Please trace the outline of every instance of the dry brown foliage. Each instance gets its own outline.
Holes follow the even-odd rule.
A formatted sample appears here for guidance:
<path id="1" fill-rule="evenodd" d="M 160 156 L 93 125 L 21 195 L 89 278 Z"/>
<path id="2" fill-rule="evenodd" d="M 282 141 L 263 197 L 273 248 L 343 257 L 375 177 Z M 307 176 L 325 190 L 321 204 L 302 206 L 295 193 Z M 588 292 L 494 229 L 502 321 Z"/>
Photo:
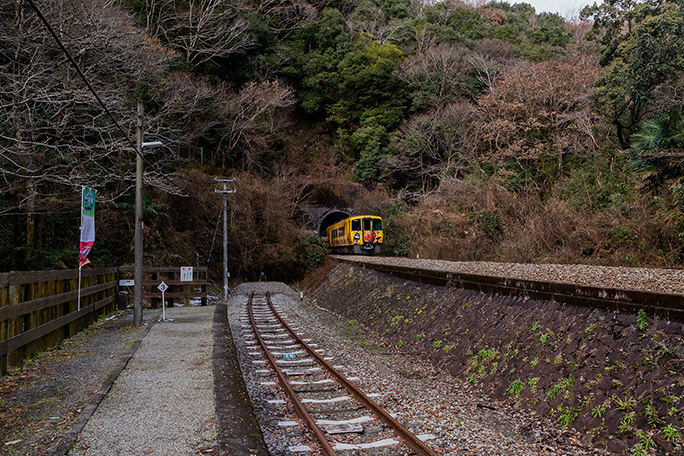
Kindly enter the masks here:
<path id="1" fill-rule="evenodd" d="M 547 61 L 534 64 L 520 64 L 510 69 L 502 80 L 492 89 L 492 93 L 481 98 L 479 102 L 479 110 L 482 122 L 482 138 L 485 145 L 483 152 L 485 157 L 490 160 L 509 158 L 522 161 L 536 161 L 547 155 L 557 156 L 561 164 L 563 155 L 595 150 L 597 144 L 592 132 L 592 125 L 597 122 L 590 97 L 599 69 L 595 56 L 576 55 L 564 61 Z"/>
<path id="2" fill-rule="evenodd" d="M 647 198 L 598 213 L 575 207 L 554 197 L 542 202 L 536 195 L 527 195 L 508 191 L 494 180 L 477 183 L 452 179 L 443 182 L 439 189 L 397 220 L 400 231 L 409 237 L 409 257 L 433 258 L 466 261 L 475 260 L 531 263 L 596 264 L 600 265 L 677 267 L 681 253 L 677 220 L 659 219 L 659 209 Z"/>
<path id="3" fill-rule="evenodd" d="M 479 143 L 476 127 L 477 115 L 475 108 L 470 102 L 457 101 L 442 106 L 438 106 L 427 112 L 413 117 L 404 124 L 395 138 L 394 147 L 398 154 L 388 157 L 381 165 L 407 185 L 424 193 L 430 191 L 444 179 L 453 176 L 461 176 L 474 162 L 476 158 L 475 154 Z"/>

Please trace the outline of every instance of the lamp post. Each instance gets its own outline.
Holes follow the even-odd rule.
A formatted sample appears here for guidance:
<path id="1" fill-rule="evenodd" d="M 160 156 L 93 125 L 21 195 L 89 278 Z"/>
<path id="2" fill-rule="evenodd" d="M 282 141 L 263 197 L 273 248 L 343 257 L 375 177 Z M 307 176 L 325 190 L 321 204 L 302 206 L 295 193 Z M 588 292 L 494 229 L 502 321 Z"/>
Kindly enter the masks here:
<path id="1" fill-rule="evenodd" d="M 145 147 L 155 147 L 162 146 L 162 143 L 158 141 L 150 142 L 143 142 L 143 120 L 144 110 L 142 100 L 139 100 L 137 108 L 138 116 L 136 136 L 137 140 L 136 175 L 135 225 L 134 246 L 134 325 L 138 326 L 143 324 L 143 163 L 142 152 Z"/>

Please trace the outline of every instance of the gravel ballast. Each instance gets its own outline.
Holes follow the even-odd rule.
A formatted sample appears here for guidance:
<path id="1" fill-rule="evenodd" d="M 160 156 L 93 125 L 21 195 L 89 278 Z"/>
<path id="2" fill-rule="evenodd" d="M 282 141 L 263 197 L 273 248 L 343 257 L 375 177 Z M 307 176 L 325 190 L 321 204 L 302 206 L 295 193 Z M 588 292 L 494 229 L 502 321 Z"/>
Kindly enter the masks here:
<path id="1" fill-rule="evenodd" d="M 216 453 L 216 436 L 211 357 L 213 345 L 212 335 L 213 307 L 167 308 L 166 316 L 168 321 L 156 323 L 145 338 L 137 352 L 97 410 L 77 441 L 70 455 L 116 455 L 133 454 L 186 455 Z"/>

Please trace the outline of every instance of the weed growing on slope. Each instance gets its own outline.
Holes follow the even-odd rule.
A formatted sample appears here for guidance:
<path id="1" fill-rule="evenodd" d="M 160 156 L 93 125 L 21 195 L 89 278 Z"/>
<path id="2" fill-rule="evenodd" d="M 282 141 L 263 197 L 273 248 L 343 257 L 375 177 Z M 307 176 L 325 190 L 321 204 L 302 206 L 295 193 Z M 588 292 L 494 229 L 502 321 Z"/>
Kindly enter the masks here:
<path id="1" fill-rule="evenodd" d="M 592 417 L 597 418 L 602 418 L 603 414 L 604 414 L 608 407 L 609 406 L 605 404 L 601 404 L 593 408 L 591 412 Z"/>
<path id="2" fill-rule="evenodd" d="M 636 416 L 636 412 L 633 411 L 626 414 L 620 422 L 618 429 L 621 433 L 630 433 L 633 427 L 631 427 L 635 420 Z"/>
<path id="3" fill-rule="evenodd" d="M 637 326 L 639 330 L 644 331 L 648 326 L 648 322 L 647 315 L 644 309 L 639 309 L 638 313 L 637 314 Z"/>
<path id="4" fill-rule="evenodd" d="M 578 412 L 582 409 L 578 407 L 574 408 L 568 407 L 563 412 L 557 419 L 557 421 L 561 426 L 566 427 L 570 426 L 574 422 L 578 415 Z"/>
<path id="5" fill-rule="evenodd" d="M 662 434 L 665 439 L 670 442 L 674 442 L 680 440 L 681 436 L 679 431 L 676 426 L 675 426 L 671 424 L 667 424 L 662 430 Z"/>
<path id="6" fill-rule="evenodd" d="M 628 399 L 627 396 L 624 400 L 615 395 L 610 398 L 615 405 L 618 410 L 627 411 L 633 409 L 636 405 L 636 399 L 631 395 Z"/>
<path id="7" fill-rule="evenodd" d="M 533 392 L 536 392 L 538 383 L 540 379 L 539 377 L 533 377 L 528 380 L 528 385 L 530 386 L 530 390 Z"/>
<path id="8" fill-rule="evenodd" d="M 519 379 L 517 379 L 510 384 L 507 390 L 507 394 L 516 395 L 516 399 L 522 391 L 524 387 L 524 383 Z"/>

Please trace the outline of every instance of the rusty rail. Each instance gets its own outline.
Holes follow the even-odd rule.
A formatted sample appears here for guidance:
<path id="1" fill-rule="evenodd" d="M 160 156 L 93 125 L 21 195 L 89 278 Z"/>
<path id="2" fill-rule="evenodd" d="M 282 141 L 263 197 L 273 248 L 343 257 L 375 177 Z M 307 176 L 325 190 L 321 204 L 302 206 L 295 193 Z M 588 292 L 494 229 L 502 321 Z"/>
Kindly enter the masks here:
<path id="1" fill-rule="evenodd" d="M 337 456 L 335 452 L 307 410 L 290 385 L 285 376 L 266 346 L 257 328 L 256 322 L 253 315 L 252 308 L 252 304 L 254 293 L 253 291 L 248 298 L 248 310 L 249 316 L 255 335 L 267 358 L 279 379 L 282 386 L 285 390 L 295 408 L 298 415 L 307 425 L 314 434 L 320 445 L 323 452 L 326 456 Z M 270 297 L 268 301 L 270 305 Z"/>

